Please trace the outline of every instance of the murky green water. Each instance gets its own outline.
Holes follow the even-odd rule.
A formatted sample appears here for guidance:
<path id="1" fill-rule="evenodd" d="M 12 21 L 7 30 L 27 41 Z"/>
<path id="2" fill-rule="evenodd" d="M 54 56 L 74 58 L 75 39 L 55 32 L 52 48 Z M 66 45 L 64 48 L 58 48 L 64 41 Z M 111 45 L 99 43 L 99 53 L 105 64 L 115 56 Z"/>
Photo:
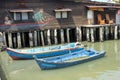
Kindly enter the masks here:
<path id="1" fill-rule="evenodd" d="M 1 56 L 2 60 L 2 64 L 4 65 L 4 69 L 6 72 L 7 77 L 10 78 L 7 80 L 119 80 L 120 74 L 120 40 L 115 40 L 111 41 L 99 42 L 94 43 L 82 42 L 88 45 L 87 49 L 88 48 L 91 47 L 96 49 L 99 50 L 105 50 L 106 52 L 106 56 L 103 58 L 89 62 L 82 64 L 65 68 L 53 70 L 40 70 L 40 69 L 34 60 L 30 60 L 14 61 L 10 59 L 6 53 L 7 52 L 3 52 Z"/>

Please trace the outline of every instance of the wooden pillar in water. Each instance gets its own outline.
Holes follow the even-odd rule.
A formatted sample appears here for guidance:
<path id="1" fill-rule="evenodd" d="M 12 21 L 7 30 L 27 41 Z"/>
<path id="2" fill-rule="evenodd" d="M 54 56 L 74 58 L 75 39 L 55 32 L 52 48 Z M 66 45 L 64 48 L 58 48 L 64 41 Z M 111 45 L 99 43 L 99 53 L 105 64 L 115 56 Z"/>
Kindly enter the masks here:
<path id="1" fill-rule="evenodd" d="M 17 41 L 18 45 L 17 43 L 18 48 L 19 48 L 23 47 L 21 45 L 21 37 L 19 31 L 17 34 Z"/>
<path id="2" fill-rule="evenodd" d="M 118 26 L 117 25 L 113 28 L 115 28 L 114 31 L 114 39 L 118 39 Z"/>
<path id="3" fill-rule="evenodd" d="M 34 31 L 34 45 L 37 46 L 37 31 Z"/>
<path id="4" fill-rule="evenodd" d="M 82 33 L 81 26 L 77 26 L 76 29 L 77 42 L 82 41 Z"/>
<path id="5" fill-rule="evenodd" d="M 90 41 L 90 29 L 88 28 L 86 28 L 87 32 L 86 30 L 87 34 L 86 37 L 87 35 L 87 41 Z"/>
<path id="6" fill-rule="evenodd" d="M 94 39 L 95 41 L 94 36 L 94 28 L 90 28 L 91 32 L 91 42 L 95 42 Z"/>
<path id="7" fill-rule="evenodd" d="M 13 47 L 12 40 L 12 33 L 8 32 L 8 41 L 9 47 L 13 48 L 11 47 Z"/>
<path id="8" fill-rule="evenodd" d="M 33 47 L 33 37 L 32 32 L 29 32 L 29 41 L 30 47 Z"/>
<path id="9" fill-rule="evenodd" d="M 4 31 L 3 33 L 4 45 L 8 46 L 7 45 L 6 40 L 6 34 L 5 36 L 6 33 Z"/>
<path id="10" fill-rule="evenodd" d="M 64 43 L 64 31 L 65 30 L 61 29 L 61 43 Z"/>
<path id="11" fill-rule="evenodd" d="M 22 32 L 22 42 L 24 48 L 25 46 L 25 41 L 24 36 L 24 32 Z"/>
<path id="12" fill-rule="evenodd" d="M 82 41 L 82 27 L 80 27 L 82 26 L 78 27 L 79 35 L 79 41 Z"/>
<path id="13" fill-rule="evenodd" d="M 58 44 L 57 35 L 57 29 L 54 29 L 54 38 L 55 44 Z"/>
<path id="14" fill-rule="evenodd" d="M 100 33 L 99 32 L 100 36 L 100 41 L 105 41 L 103 40 L 104 32 L 103 28 L 105 27 L 101 26 L 99 27 Z"/>
<path id="15" fill-rule="evenodd" d="M 67 29 L 66 33 L 67 31 L 67 42 L 69 43 L 70 42 L 69 31 L 71 29 L 67 28 L 66 31 Z"/>
<path id="16" fill-rule="evenodd" d="M 113 32 L 113 26 L 110 26 L 110 34 L 111 34 L 110 36 L 113 40 L 113 35 L 114 37 Z"/>
<path id="17" fill-rule="evenodd" d="M 105 26 L 105 36 L 106 40 L 108 40 L 109 34 L 109 27 L 107 26 Z"/>
<path id="18" fill-rule="evenodd" d="M 48 28 L 47 33 L 48 45 L 51 45 L 50 34 L 50 30 Z"/>
<path id="19" fill-rule="evenodd" d="M 15 33 L 11 35 L 13 35 L 12 39 L 13 37 L 13 45 L 15 49 L 17 46 L 17 42 L 16 44 L 17 40 L 16 42 L 16 37 Z"/>
<path id="20" fill-rule="evenodd" d="M 118 39 L 120 39 L 120 26 L 118 24 Z"/>
<path id="21" fill-rule="evenodd" d="M 78 43 L 79 39 L 79 29 L 77 25 L 76 30 L 76 40 Z"/>
<path id="22" fill-rule="evenodd" d="M 41 38 L 42 44 L 44 47 L 45 43 L 44 42 L 43 31 L 41 31 Z"/>
<path id="23" fill-rule="evenodd" d="M 37 35 L 38 41 L 38 45 L 40 45 L 40 32 L 39 30 Z"/>

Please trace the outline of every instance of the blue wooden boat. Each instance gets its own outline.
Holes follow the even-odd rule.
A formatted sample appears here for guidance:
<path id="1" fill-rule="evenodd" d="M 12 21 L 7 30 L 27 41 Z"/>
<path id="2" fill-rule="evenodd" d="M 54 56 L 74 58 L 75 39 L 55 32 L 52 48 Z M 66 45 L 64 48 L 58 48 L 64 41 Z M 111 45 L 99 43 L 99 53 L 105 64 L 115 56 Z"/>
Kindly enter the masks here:
<path id="1" fill-rule="evenodd" d="M 39 58 L 42 58 L 56 56 L 66 54 L 70 53 L 69 52 L 70 49 L 72 51 L 70 52 L 75 52 L 76 51 L 84 49 L 80 47 L 81 46 L 75 43 L 68 43 L 70 44 L 66 44 L 60 45 L 50 46 L 38 48 L 34 48 L 21 50 L 22 49 L 16 49 L 6 48 L 6 50 L 9 55 L 10 57 L 11 55 L 11 58 L 15 60 L 26 59 L 33 59 L 33 55 L 35 55 Z"/>
<path id="2" fill-rule="evenodd" d="M 59 56 L 47 58 L 44 58 L 40 59 L 35 56 L 34 57 L 37 63 L 42 70 L 50 69 L 61 68 L 70 66 L 78 64 L 83 63 L 97 59 L 103 57 L 105 55 L 105 51 L 100 51 L 102 52 L 95 51 L 94 49 L 86 50 L 85 49 L 75 52 L 71 52 L 70 54 L 66 54 Z"/>

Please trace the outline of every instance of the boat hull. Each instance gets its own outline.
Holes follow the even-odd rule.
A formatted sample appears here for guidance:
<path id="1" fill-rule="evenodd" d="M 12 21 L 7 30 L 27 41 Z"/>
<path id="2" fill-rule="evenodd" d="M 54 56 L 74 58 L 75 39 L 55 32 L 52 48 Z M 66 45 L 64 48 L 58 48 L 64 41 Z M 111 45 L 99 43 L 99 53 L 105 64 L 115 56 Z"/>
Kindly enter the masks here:
<path id="1" fill-rule="evenodd" d="M 87 59 L 79 60 L 71 62 L 66 62 L 60 63 L 52 62 L 40 61 L 36 59 L 35 59 L 39 66 L 42 70 L 55 69 L 60 68 L 67 67 L 79 64 L 91 61 L 97 59 L 101 58 L 105 56 L 105 52 L 102 52 L 98 54 L 88 58 Z"/>
<path id="2" fill-rule="evenodd" d="M 38 56 L 36 57 L 41 58 L 50 57 L 57 56 L 65 54 L 68 54 L 70 52 L 68 51 L 74 52 L 84 49 L 82 48 L 72 48 L 68 49 L 60 50 L 47 52 L 39 53 L 32 54 L 30 53 L 19 53 L 8 49 L 6 50 L 10 57 L 14 60 L 19 60 L 23 59 L 21 60 L 26 59 L 33 59 L 33 55 Z"/>

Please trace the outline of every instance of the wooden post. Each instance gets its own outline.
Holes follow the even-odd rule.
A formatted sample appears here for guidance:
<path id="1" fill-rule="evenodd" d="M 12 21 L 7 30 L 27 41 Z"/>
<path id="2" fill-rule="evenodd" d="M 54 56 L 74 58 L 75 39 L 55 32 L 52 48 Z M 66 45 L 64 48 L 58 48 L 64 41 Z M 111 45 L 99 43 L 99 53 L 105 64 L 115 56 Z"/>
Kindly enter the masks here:
<path id="1" fill-rule="evenodd" d="M 77 42 L 82 41 L 82 32 L 81 27 L 77 26 L 76 29 L 76 34 Z"/>
<path id="2" fill-rule="evenodd" d="M 37 31 L 34 31 L 34 44 L 36 47 L 38 43 L 37 42 Z"/>
<path id="3" fill-rule="evenodd" d="M 64 43 L 64 31 L 65 30 L 61 29 L 61 43 Z"/>
<path id="4" fill-rule="evenodd" d="M 90 41 L 90 32 L 89 28 L 86 28 L 87 32 L 86 30 L 87 34 L 86 37 L 87 35 L 87 41 Z"/>
<path id="5" fill-rule="evenodd" d="M 7 46 L 6 39 L 6 35 L 5 34 L 7 33 L 3 32 L 3 36 L 4 44 L 5 45 Z"/>
<path id="6" fill-rule="evenodd" d="M 12 40 L 12 33 L 8 32 L 8 39 L 9 47 L 13 48 L 11 47 L 13 47 Z"/>
<path id="7" fill-rule="evenodd" d="M 45 43 L 44 42 L 43 31 L 41 31 L 41 38 L 42 44 L 44 47 Z"/>
<path id="8" fill-rule="evenodd" d="M 91 42 L 95 42 L 94 39 L 95 41 L 94 36 L 94 28 L 89 29 L 91 30 Z"/>
<path id="9" fill-rule="evenodd" d="M 40 31 L 38 31 L 37 35 L 38 41 L 38 45 L 40 45 Z"/>
<path id="10" fill-rule="evenodd" d="M 120 40 L 120 26 L 118 26 L 118 37 Z"/>
<path id="11" fill-rule="evenodd" d="M 100 33 L 99 32 L 100 36 L 100 41 L 105 41 L 103 39 L 104 33 L 103 26 L 101 26 L 99 27 Z"/>
<path id="12" fill-rule="evenodd" d="M 67 31 L 67 42 L 69 43 L 70 42 L 69 31 L 71 29 L 67 28 L 66 31 L 67 29 L 66 33 Z"/>
<path id="13" fill-rule="evenodd" d="M 55 44 L 58 44 L 57 35 L 57 29 L 54 29 L 54 36 Z"/>
<path id="14" fill-rule="evenodd" d="M 111 36 L 110 36 L 113 40 L 113 35 L 114 37 L 113 32 L 113 26 L 110 26 L 110 32 Z"/>
<path id="15" fill-rule="evenodd" d="M 22 42 L 24 48 L 25 46 L 25 41 L 24 36 L 24 32 L 22 32 Z"/>
<path id="16" fill-rule="evenodd" d="M 0 32 L 0 53 L 3 45 L 3 41 L 4 39 L 3 38 L 3 34 L 4 33 Z"/>
<path id="17" fill-rule="evenodd" d="M 18 31 L 17 35 L 18 47 L 19 48 L 21 48 L 21 37 L 19 32 Z"/>
<path id="18" fill-rule="evenodd" d="M 77 26 L 76 28 L 76 40 L 78 43 L 79 39 L 79 31 Z"/>
<path id="19" fill-rule="evenodd" d="M 108 40 L 109 30 L 108 28 L 110 27 L 106 26 L 105 27 L 105 34 L 106 40 Z"/>
<path id="20" fill-rule="evenodd" d="M 50 30 L 48 28 L 47 33 L 48 45 L 51 45 L 50 34 Z"/>
<path id="21" fill-rule="evenodd" d="M 15 33 L 11 35 L 13 35 L 12 39 L 13 37 L 13 43 L 15 49 L 17 46 L 17 42 L 16 44 L 17 40 L 16 42 L 16 37 Z"/>
<path id="22" fill-rule="evenodd" d="M 78 28 L 79 32 L 79 40 L 82 41 L 82 27 L 80 27 Z"/>
<path id="23" fill-rule="evenodd" d="M 30 47 L 33 47 L 33 37 L 32 32 L 29 32 L 29 41 Z"/>
<path id="24" fill-rule="evenodd" d="M 115 28 L 114 31 L 114 39 L 118 39 L 118 26 L 113 27 Z"/>

